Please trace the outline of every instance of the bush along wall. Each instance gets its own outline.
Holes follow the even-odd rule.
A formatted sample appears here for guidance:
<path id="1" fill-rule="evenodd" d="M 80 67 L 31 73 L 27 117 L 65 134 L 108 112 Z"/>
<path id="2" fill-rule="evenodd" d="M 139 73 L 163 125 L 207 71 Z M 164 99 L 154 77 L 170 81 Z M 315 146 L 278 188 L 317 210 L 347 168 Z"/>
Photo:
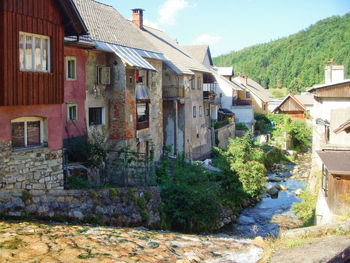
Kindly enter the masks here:
<path id="1" fill-rule="evenodd" d="M 144 226 L 155 227 L 159 224 L 160 218 L 158 210 L 160 203 L 160 191 L 158 187 L 147 187 L 143 188 L 115 188 L 100 190 L 49 190 L 45 191 L 39 190 L 24 191 L 20 190 L 2 190 L 0 193 L 0 213 L 1 217 L 49 219 L 55 221 L 79 222 L 117 226 Z"/>

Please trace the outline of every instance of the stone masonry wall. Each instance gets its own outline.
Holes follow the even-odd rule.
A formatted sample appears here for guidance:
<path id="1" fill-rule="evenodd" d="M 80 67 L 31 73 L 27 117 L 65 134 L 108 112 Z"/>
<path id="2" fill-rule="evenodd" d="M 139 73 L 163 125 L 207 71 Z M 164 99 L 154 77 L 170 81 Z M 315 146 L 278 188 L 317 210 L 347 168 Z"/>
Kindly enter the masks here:
<path id="1" fill-rule="evenodd" d="M 218 143 L 217 147 L 224 149 L 226 148 L 229 142 L 229 138 L 235 139 L 235 123 L 233 123 L 226 125 L 219 129 L 215 130 L 215 135 Z"/>
<path id="2" fill-rule="evenodd" d="M 33 149 L 24 151 L 12 152 L 11 142 L 0 142 L 0 189 L 28 189 L 26 190 L 35 189 L 39 190 L 50 189 L 63 189 L 64 185 L 63 167 L 62 166 L 63 161 L 62 150 L 52 150 L 47 148 Z"/>
<path id="3" fill-rule="evenodd" d="M 26 191 L 14 189 L 15 190 L 0 190 L 0 216 L 40 218 L 50 218 L 57 221 L 73 220 L 83 222 L 103 224 L 118 226 L 156 225 L 160 220 L 158 209 L 160 202 L 160 190 L 156 187 L 148 187 L 135 189 L 129 188 L 107 189 L 97 191 L 93 190 L 34 190 Z"/>

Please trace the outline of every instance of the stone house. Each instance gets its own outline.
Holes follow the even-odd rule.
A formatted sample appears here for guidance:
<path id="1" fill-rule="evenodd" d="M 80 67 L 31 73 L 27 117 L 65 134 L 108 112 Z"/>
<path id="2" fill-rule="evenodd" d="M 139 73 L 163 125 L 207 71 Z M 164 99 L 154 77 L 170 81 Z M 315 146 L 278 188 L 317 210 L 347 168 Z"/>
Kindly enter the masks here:
<path id="1" fill-rule="evenodd" d="M 187 158 L 194 159 L 198 159 L 208 155 L 211 151 L 211 131 L 206 122 L 203 99 L 203 82 L 205 74 L 210 74 L 209 70 L 204 66 L 188 55 L 175 41 L 170 38 L 162 31 L 148 27 L 143 27 L 142 32 L 145 37 L 164 54 L 166 59 L 163 63 L 162 81 L 163 93 L 163 122 L 164 146 L 172 146 L 173 154 L 185 153 Z M 143 15 L 139 17 L 141 26 L 142 24 Z"/>
<path id="2" fill-rule="evenodd" d="M 95 48 L 88 51 L 86 69 L 86 103 L 85 103 L 87 126 L 88 131 L 95 129 L 103 129 L 111 142 L 116 143 L 117 148 L 125 147 L 143 154 L 149 155 L 151 148 L 154 147 L 155 160 L 159 160 L 163 151 L 163 132 L 162 95 L 162 72 L 164 56 L 153 44 L 148 41 L 137 27 L 123 17 L 111 6 L 89 0 L 74 0 L 79 11 L 88 29 Z M 134 12 L 135 17 L 138 12 Z"/>
<path id="3" fill-rule="evenodd" d="M 330 222 L 335 215 L 339 215 L 350 212 L 349 208 L 350 182 L 350 138 L 349 127 L 350 105 L 350 79 L 344 80 L 344 71 L 339 74 L 339 66 L 326 66 L 326 84 L 318 85 L 311 88 L 309 92 L 314 95 L 314 112 L 313 135 L 313 166 L 322 171 L 322 188 L 319 194 L 316 210 L 317 222 L 319 224 Z M 330 80 L 330 76 L 338 76 Z M 336 72 L 331 72 L 334 68 Z"/>
<path id="4" fill-rule="evenodd" d="M 15 5 L 13 0 L 2 0 L 0 4 L 0 31 L 0 158 L 0 188 L 11 189 L 63 189 L 62 148 L 63 135 L 62 114 L 62 104 L 64 100 L 64 37 L 86 34 L 86 28 L 72 1 L 68 0 L 18 0 Z"/>
<path id="5" fill-rule="evenodd" d="M 258 83 L 251 79 L 246 76 L 242 76 L 239 72 L 239 75 L 232 80 L 237 83 L 242 87 L 244 88 L 244 91 L 238 92 L 238 96 L 239 100 L 244 100 L 248 101 L 249 104 L 253 106 L 254 113 L 260 113 L 267 114 L 268 112 L 268 104 L 273 98 L 271 94 L 263 87 Z"/>

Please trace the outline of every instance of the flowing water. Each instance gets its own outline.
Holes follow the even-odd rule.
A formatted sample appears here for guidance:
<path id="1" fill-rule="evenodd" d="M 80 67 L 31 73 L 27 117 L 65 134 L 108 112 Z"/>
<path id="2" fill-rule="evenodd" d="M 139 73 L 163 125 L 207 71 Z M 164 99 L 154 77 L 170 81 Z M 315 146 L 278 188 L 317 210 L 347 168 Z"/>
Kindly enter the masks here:
<path id="1" fill-rule="evenodd" d="M 281 184 L 287 188 L 287 190 L 279 192 L 277 198 L 265 197 L 255 207 L 244 209 L 238 219 L 233 231 L 232 235 L 238 235 L 243 237 L 252 238 L 256 236 L 260 236 L 264 237 L 271 236 L 275 237 L 279 234 L 280 228 L 278 224 L 271 222 L 276 215 L 289 221 L 296 221 L 297 219 L 291 210 L 292 204 L 302 201 L 296 197 L 295 191 L 302 188 L 305 182 L 289 178 L 291 175 L 290 171 L 294 169 L 294 165 L 288 165 L 288 171 L 284 172 L 282 177 L 280 177 L 282 180 Z M 283 178 L 285 178 L 286 182 L 283 182 Z M 271 185 L 276 183 L 267 183 Z M 268 176 L 272 176 L 271 172 Z"/>

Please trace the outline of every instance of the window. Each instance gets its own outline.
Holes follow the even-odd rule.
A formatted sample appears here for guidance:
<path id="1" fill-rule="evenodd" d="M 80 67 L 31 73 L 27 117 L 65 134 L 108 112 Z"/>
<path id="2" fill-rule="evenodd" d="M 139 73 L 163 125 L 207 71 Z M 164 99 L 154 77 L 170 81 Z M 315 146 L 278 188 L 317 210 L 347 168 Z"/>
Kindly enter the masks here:
<path id="1" fill-rule="evenodd" d="M 44 127 L 42 118 L 32 117 L 26 118 L 21 118 L 11 121 L 11 137 L 12 145 L 13 149 L 29 148 L 36 147 L 44 145 Z"/>
<path id="2" fill-rule="evenodd" d="M 66 57 L 66 79 L 69 80 L 76 80 L 76 58 L 74 57 Z"/>
<path id="3" fill-rule="evenodd" d="M 20 70 L 23 71 L 50 72 L 50 38 L 47 36 L 36 35 L 27 33 L 20 32 L 19 37 L 19 48 Z"/>
<path id="4" fill-rule="evenodd" d="M 77 121 L 77 104 L 75 104 L 71 103 L 73 104 L 68 104 L 67 107 L 67 120 L 68 122 L 72 122 Z"/>
<path id="5" fill-rule="evenodd" d="M 194 76 L 191 80 L 191 89 L 194 90 L 195 88 L 195 78 Z"/>
<path id="6" fill-rule="evenodd" d="M 144 129 L 149 127 L 149 103 L 138 103 L 136 104 L 137 110 L 137 130 Z"/>
<path id="7" fill-rule="evenodd" d="M 97 84 L 108 85 L 110 84 L 110 67 L 99 66 L 98 68 L 97 66 Z"/>
<path id="8" fill-rule="evenodd" d="M 263 109 L 265 112 L 266 110 L 266 104 L 264 104 Z"/>
<path id="9" fill-rule="evenodd" d="M 199 117 L 202 117 L 203 115 L 203 111 L 202 106 L 199 106 Z"/>
<path id="10" fill-rule="evenodd" d="M 93 108 L 89 108 L 89 126 L 99 125 L 103 125 L 105 123 L 104 116 L 104 108 L 100 107 L 95 107 Z"/>
<path id="11" fill-rule="evenodd" d="M 199 76 L 197 79 L 197 89 L 200 90 L 201 90 L 201 79 Z"/>
<path id="12" fill-rule="evenodd" d="M 251 98 L 250 94 L 251 93 L 247 91 L 246 94 L 246 98 Z"/>
<path id="13" fill-rule="evenodd" d="M 193 106 L 193 118 L 196 118 L 196 106 Z"/>

